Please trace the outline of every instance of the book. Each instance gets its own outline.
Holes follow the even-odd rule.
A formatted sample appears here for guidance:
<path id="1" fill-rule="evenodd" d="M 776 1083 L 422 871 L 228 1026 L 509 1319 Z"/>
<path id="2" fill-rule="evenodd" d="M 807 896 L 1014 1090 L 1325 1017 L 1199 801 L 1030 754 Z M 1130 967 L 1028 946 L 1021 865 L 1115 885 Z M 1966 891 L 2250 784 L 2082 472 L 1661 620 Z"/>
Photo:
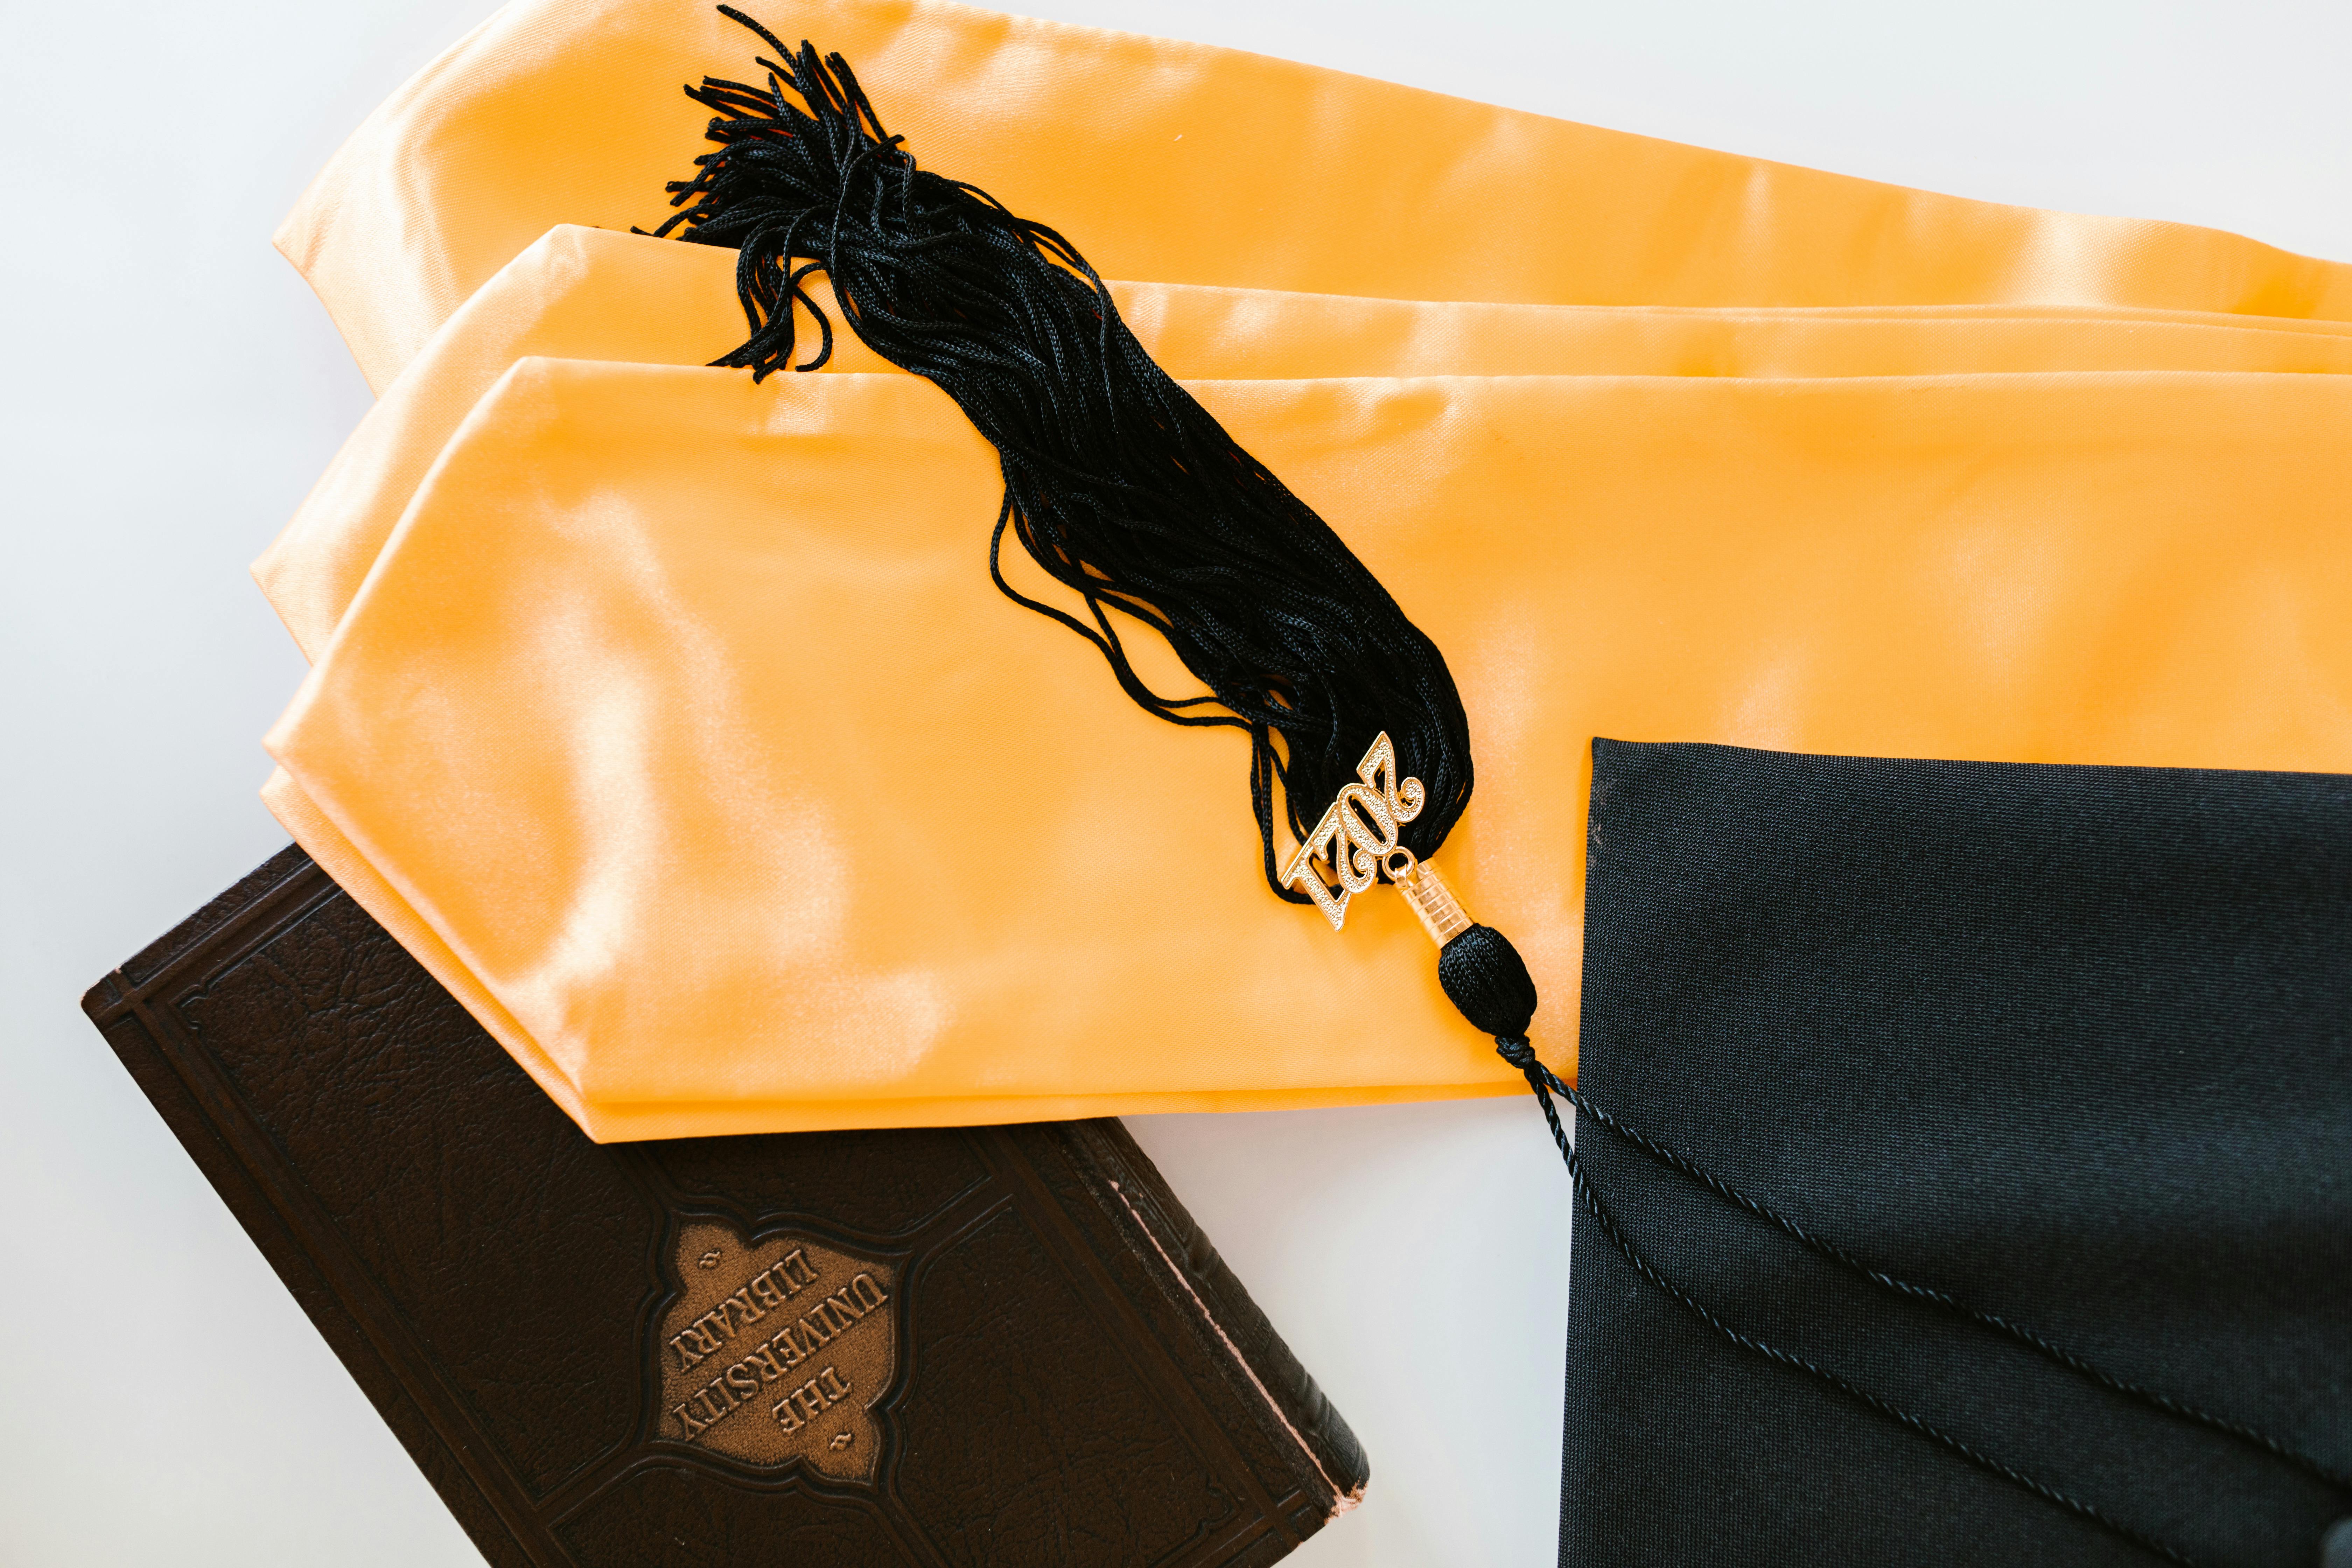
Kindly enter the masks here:
<path id="1" fill-rule="evenodd" d="M 579 1131 L 459 1005 L 299 848 L 289 847 L 94 987 L 84 1008 L 491 1564 L 604 1568 L 701 1565 L 1267 1564 L 1359 1500 L 1368 1474 L 1360 1446 L 1117 1121 L 594 1143 Z"/>

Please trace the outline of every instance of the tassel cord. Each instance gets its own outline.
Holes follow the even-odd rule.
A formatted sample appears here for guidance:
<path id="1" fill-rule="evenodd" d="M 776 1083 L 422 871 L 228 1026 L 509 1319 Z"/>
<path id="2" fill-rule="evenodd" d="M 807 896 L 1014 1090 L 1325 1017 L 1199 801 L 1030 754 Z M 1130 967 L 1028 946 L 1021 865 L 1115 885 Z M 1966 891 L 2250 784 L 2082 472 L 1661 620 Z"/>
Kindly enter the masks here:
<path id="1" fill-rule="evenodd" d="M 1852 1251 L 1810 1230 L 1794 1217 L 1719 1177 L 1692 1158 L 1618 1120 L 1543 1066 L 1526 1036 L 1539 1000 L 1531 976 L 1509 939 L 1489 926 L 1473 925 L 1440 950 L 1440 984 L 1470 1022 L 1496 1039 L 1497 1054 L 1528 1078 L 1582 1193 L 1598 1203 L 1556 1116 L 1555 1094 L 1611 1136 L 1694 1182 L 1724 1201 L 1773 1226 L 1814 1253 L 1888 1291 L 1963 1318 L 2003 1335 L 2098 1385 L 2173 1417 L 2200 1425 L 2291 1464 L 2338 1489 L 2352 1490 L 2352 1478 L 2273 1436 L 2116 1376 L 2032 1330 L 1875 1268 Z M 1622 1227 L 1596 1209 L 1596 1218 L 1622 1243 Z M 1664 1279 L 1645 1259 L 1633 1259 L 1644 1276 Z"/>
<path id="2" fill-rule="evenodd" d="M 1591 1183 L 1547 1089 L 1553 1086 L 1572 1096 L 1538 1061 L 1524 1040 L 1501 1043 L 1506 1058 L 1519 1066 L 1510 1047 L 1517 1047 L 1530 1063 L 1524 1069 L 1569 1171 L 1575 1191 L 1601 1234 L 1639 1275 L 1721 1338 L 1748 1352 L 1818 1380 L 1879 1414 L 1942 1446 L 1975 1468 L 2000 1478 L 2074 1514 L 2143 1550 L 2183 1568 L 2212 1568 L 2206 1563 L 2076 1498 L 1979 1450 L 1955 1435 L 1873 1393 L 1827 1367 L 1750 1336 L 1732 1327 L 1660 1269 L 1636 1247 Z"/>
<path id="3" fill-rule="evenodd" d="M 1268 887 L 1289 902 L 1308 900 L 1277 880 L 1276 816 L 1302 840 L 1379 731 L 1392 734 L 1401 769 L 1424 780 L 1428 803 L 1402 837 L 1417 859 L 1433 854 L 1467 805 L 1473 782 L 1467 718 L 1443 656 L 1339 537 L 1153 362 L 1120 318 L 1107 285 L 1066 237 L 1015 215 L 975 186 L 919 169 L 898 137 L 886 133 L 846 62 L 804 44 L 795 52 L 740 11 L 719 7 L 772 47 L 764 87 L 708 77 L 688 94 L 714 111 L 694 178 L 669 185 L 676 214 L 656 232 L 738 249 L 737 287 L 751 334 L 718 363 L 768 374 L 822 366 L 832 353 L 831 325 L 805 286 L 813 271 L 826 271 L 848 327 L 879 356 L 945 390 L 999 455 L 1005 495 L 991 545 L 991 577 L 1005 596 L 1087 637 L 1139 707 L 1171 723 L 1241 729 L 1251 740 L 1249 790 Z M 1206 692 L 1178 698 L 1156 692 L 1134 668 L 1112 612 L 1157 630 Z M 1013 588 L 1001 566 L 1008 530 L 1045 574 L 1076 594 L 1086 608 L 1075 616 Z M 808 360 L 795 363 L 796 318 L 806 310 L 824 336 Z"/>
<path id="4" fill-rule="evenodd" d="M 1523 1072 L 1533 1090 L 1579 1197 L 1604 1237 L 1639 1275 L 1718 1335 L 1743 1350 L 1819 1380 L 1864 1405 L 1942 1446 L 1970 1464 L 2056 1505 L 2159 1558 L 2189 1568 L 2205 1568 L 2200 1560 L 1970 1446 L 1965 1440 L 1827 1368 L 1738 1331 L 1667 1275 L 1637 1247 L 1592 1184 L 1553 1102 L 1555 1093 L 1602 1131 L 1797 1238 L 1810 1248 L 1886 1289 L 1963 1315 L 2031 1347 L 2102 1386 L 2257 1447 L 2340 1489 L 2351 1489 L 2342 1473 L 2266 1434 L 2107 1374 L 2035 1333 L 1935 1290 L 1880 1272 L 1759 1200 L 1751 1199 L 1680 1153 L 1622 1123 L 1542 1066 L 1527 1039 L 1499 1039 L 1498 1054 Z"/>
<path id="5" fill-rule="evenodd" d="M 1626 1125 L 1534 1059 L 1530 1047 L 1522 1070 L 1549 1107 L 1549 1093 L 1564 1098 L 1580 1115 L 1629 1147 L 1670 1168 L 1745 1212 L 1775 1226 L 1811 1251 L 1882 1289 L 1961 1317 L 2000 1334 L 2101 1387 L 2169 1415 L 2223 1435 L 2289 1464 L 2337 1490 L 2352 1491 L 2352 1472 L 2344 1471 L 2271 1434 L 2113 1374 L 2032 1329 L 1965 1302 L 1943 1291 L 1885 1273 L 1836 1243 L 1811 1232 L 1791 1215 L 1733 1185 L 1681 1152 Z M 1500 1052 L 1515 1066 L 1522 1066 L 1515 1052 Z"/>

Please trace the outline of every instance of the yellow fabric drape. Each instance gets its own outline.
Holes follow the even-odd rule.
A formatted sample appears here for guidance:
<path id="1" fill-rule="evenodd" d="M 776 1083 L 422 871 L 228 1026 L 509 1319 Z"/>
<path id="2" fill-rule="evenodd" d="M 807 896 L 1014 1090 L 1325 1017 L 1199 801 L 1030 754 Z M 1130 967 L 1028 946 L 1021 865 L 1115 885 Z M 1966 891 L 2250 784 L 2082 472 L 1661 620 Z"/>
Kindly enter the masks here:
<path id="1" fill-rule="evenodd" d="M 756 14 L 778 36 L 846 55 L 885 120 L 923 162 L 1062 228 L 1106 277 L 1421 300 L 1674 306 L 2095 305 L 2352 319 L 2352 270 L 2207 229 L 2164 222 L 2064 215 L 1954 198 L 1557 121 L 1233 50 L 1014 17 L 931 0 L 770 0 Z M 382 105 L 323 170 L 277 237 L 325 303 L 379 391 L 476 288 L 557 223 L 626 230 L 667 216 L 663 184 L 688 173 L 708 117 L 679 84 L 749 73 L 754 40 L 703 0 L 516 0 L 495 14 Z"/>
<path id="2" fill-rule="evenodd" d="M 1780 377 L 2144 369 L 2342 374 L 2352 369 L 2352 322 L 2309 321 L 2262 326 L 2245 316 L 2119 309 L 2042 310 L 2011 307 L 1894 307 L 1846 311 L 1731 308 L 1553 307 L 1394 300 L 1169 284 L 1114 282 L 1122 314 L 1162 366 L 1189 379 L 1286 379 L 1363 375 L 1657 374 Z M 256 575 L 307 656 L 316 658 L 418 482 L 483 392 L 518 358 L 542 356 L 677 365 L 703 364 L 740 340 L 744 322 L 734 295 L 731 251 L 560 225 L 496 273 L 391 384 L 284 532 L 256 566 Z M 838 331 L 828 372 L 896 372 L 845 331 Z M 837 321 L 829 290 L 818 278 L 811 285 Z"/>
<path id="3" fill-rule="evenodd" d="M 702 119 L 676 82 L 740 69 L 745 35 L 693 5 L 509 5 L 393 99 L 336 158 L 281 233 L 384 396 L 257 573 L 317 668 L 272 738 L 279 818 L 599 1138 L 1369 1101 L 1516 1090 L 1436 989 L 1428 945 L 1392 898 L 1360 902 L 1341 937 L 1265 891 L 1234 738 L 1175 731 L 1135 711 L 1077 639 L 995 595 L 982 554 L 995 506 L 992 457 L 943 396 L 841 338 L 840 374 L 771 380 L 694 368 L 740 338 L 727 254 L 557 224 L 642 222 L 696 150 Z M 1545 993 L 1538 1044 L 1572 1068 L 1587 742 L 1595 733 L 1888 754 L 2321 769 L 2352 765 L 2345 627 L 2348 271 L 2207 230 L 1993 207 L 1578 127 L 1236 54 L 930 5 L 772 6 L 770 25 L 844 51 L 920 157 L 1067 231 L 1108 274 L 1146 344 L 1349 541 L 1447 653 L 1470 709 L 1481 784 L 1442 861 L 1476 913 L 1513 932 Z"/>
<path id="4" fill-rule="evenodd" d="M 442 456 L 270 745 L 318 812 L 498 1002 L 509 1046 L 598 1138 L 1374 1100 L 1501 1091 L 1514 1083 L 1437 992 L 1428 946 L 1397 900 L 1366 900 L 1342 936 L 1266 894 L 1241 795 L 1245 747 L 1139 715 L 1067 633 L 999 599 L 978 563 L 996 484 L 992 455 L 937 389 L 905 375 L 816 376 L 759 387 L 730 372 L 527 359 L 498 384 Z M 2071 373 L 1913 378 L 1517 377 L 1200 383 L 1212 410 L 1325 515 L 1451 655 L 1482 747 L 1479 796 L 1443 859 L 1473 909 L 1515 935 L 1545 992 L 1538 1037 L 1557 1048 L 1573 1037 L 1585 743 L 1595 733 L 1878 754 L 2352 770 L 2351 381 L 2340 376 Z"/>

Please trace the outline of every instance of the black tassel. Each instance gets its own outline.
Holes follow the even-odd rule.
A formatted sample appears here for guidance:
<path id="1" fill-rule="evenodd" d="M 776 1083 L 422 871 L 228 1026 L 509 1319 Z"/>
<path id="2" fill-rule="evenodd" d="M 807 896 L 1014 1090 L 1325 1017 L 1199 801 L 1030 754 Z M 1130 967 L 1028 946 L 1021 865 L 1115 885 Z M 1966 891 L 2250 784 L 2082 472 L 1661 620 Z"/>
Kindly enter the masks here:
<path id="1" fill-rule="evenodd" d="M 1244 728 L 1252 737 L 1250 788 L 1268 886 L 1293 903 L 1307 899 L 1276 881 L 1275 793 L 1294 837 L 1304 837 L 1381 730 L 1395 742 L 1400 769 L 1423 780 L 1428 804 L 1402 837 L 1418 858 L 1432 856 L 1467 805 L 1473 780 L 1466 716 L 1443 657 L 1339 537 L 1152 361 L 1119 318 L 1107 288 L 1078 250 L 1054 230 L 1014 216 L 974 186 L 925 171 L 882 127 L 845 60 L 803 44 L 796 55 L 740 11 L 719 7 L 776 50 L 764 88 L 709 78 L 688 94 L 715 111 L 697 177 L 668 186 L 681 211 L 656 232 L 739 250 L 738 283 L 751 336 L 716 364 L 750 367 L 759 378 L 793 364 L 796 306 L 811 313 L 824 337 L 803 370 L 825 363 L 833 329 L 803 287 L 812 272 L 826 271 L 850 328 L 883 359 L 940 384 L 1000 454 L 1006 491 L 991 545 L 991 572 L 1005 595 L 1092 640 L 1136 703 L 1171 723 Z M 1134 671 L 1109 611 L 1116 609 L 1160 632 L 1208 692 L 1175 699 L 1152 691 Z M 1024 595 L 1004 581 L 998 559 L 1008 525 L 1038 564 L 1085 601 L 1086 620 Z"/>

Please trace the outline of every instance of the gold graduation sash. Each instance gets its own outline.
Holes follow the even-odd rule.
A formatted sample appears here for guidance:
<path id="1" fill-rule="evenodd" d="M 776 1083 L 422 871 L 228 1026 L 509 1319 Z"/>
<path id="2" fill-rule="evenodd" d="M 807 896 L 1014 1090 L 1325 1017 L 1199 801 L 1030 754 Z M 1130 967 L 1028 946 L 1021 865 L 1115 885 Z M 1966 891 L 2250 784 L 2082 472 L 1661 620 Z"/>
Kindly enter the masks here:
<path id="1" fill-rule="evenodd" d="M 1106 277 L 1413 300 L 1677 306 L 2090 305 L 2352 319 L 2352 270 L 2211 230 L 2163 222 L 2065 215 L 1956 198 L 1616 132 L 1236 51 L 992 14 L 930 0 L 777 0 L 758 12 L 778 35 L 844 53 L 920 159 L 1067 233 Z M 372 384 L 381 389 L 479 285 L 556 224 L 648 227 L 664 214 L 662 190 L 698 151 L 707 114 L 678 85 L 742 71 L 747 36 L 704 0 L 514 0 L 380 106 L 322 171 L 277 237 L 334 317 Z"/>
<path id="2" fill-rule="evenodd" d="M 1158 361 L 1177 375 L 1197 379 L 1289 379 L 1351 376 L 1566 374 L 1801 377 L 2137 369 L 2341 374 L 2352 370 L 2352 323 L 2112 308 L 1887 307 L 1862 310 L 1532 306 L 1381 300 L 1175 284 L 1114 283 L 1122 315 Z M 425 473 L 485 390 L 518 358 L 538 356 L 699 366 L 740 338 L 731 255 L 719 249 L 561 225 L 499 269 L 389 384 L 284 533 L 256 565 L 257 577 L 307 656 L 317 657 Z M 845 331 L 825 371 L 898 373 Z"/>
<path id="3" fill-rule="evenodd" d="M 1518 1090 L 1443 999 L 1401 902 L 1370 900 L 1338 936 L 1251 878 L 1242 745 L 1182 735 L 1136 712 L 1062 631 L 998 598 L 983 569 L 993 457 L 942 395 L 838 336 L 836 374 L 772 380 L 694 368 L 740 339 L 728 253 L 605 232 L 655 220 L 704 122 L 676 83 L 737 69 L 741 36 L 701 4 L 524 3 L 488 21 L 370 118 L 280 233 L 384 397 L 257 573 L 317 668 L 272 738 L 278 816 L 597 1138 L 1377 1101 Z M 1067 231 L 1107 274 L 1145 345 L 1331 523 L 1449 654 L 1480 746 L 1478 805 L 1447 845 L 1447 872 L 1473 909 L 1512 931 L 1540 982 L 1545 1054 L 1572 1068 L 1587 744 L 1594 733 L 1893 755 L 2346 769 L 2346 384 L 2352 271 L 2207 230 L 1978 204 L 1622 135 L 1244 55 L 929 4 L 772 6 L 769 25 L 845 52 L 922 158 Z"/>
<path id="4" fill-rule="evenodd" d="M 599 1138 L 1372 1101 L 1517 1090 L 1443 1000 L 1401 901 L 1370 901 L 1338 937 L 1248 878 L 1253 833 L 1233 798 L 1246 751 L 1146 720 L 1108 682 L 1070 679 L 1068 634 L 1003 602 L 977 567 L 996 488 L 992 454 L 936 388 L 903 374 L 750 378 L 698 369 L 526 359 L 495 385 L 440 456 L 271 744 L 300 797 L 272 796 L 300 838 L 459 991 L 569 1111 Z M 1565 1066 L 1575 1018 L 1586 744 L 1595 733 L 1865 754 L 2352 770 L 2352 542 L 2339 524 L 2352 499 L 2352 385 L 2343 376 L 2129 372 L 1853 378 L 1447 377 L 1200 384 L 1211 409 L 1327 518 L 1452 655 L 1484 752 L 1477 806 L 1447 847 L 1448 873 L 1473 909 L 1515 933 L 1545 999 L 1537 1036 Z"/>

